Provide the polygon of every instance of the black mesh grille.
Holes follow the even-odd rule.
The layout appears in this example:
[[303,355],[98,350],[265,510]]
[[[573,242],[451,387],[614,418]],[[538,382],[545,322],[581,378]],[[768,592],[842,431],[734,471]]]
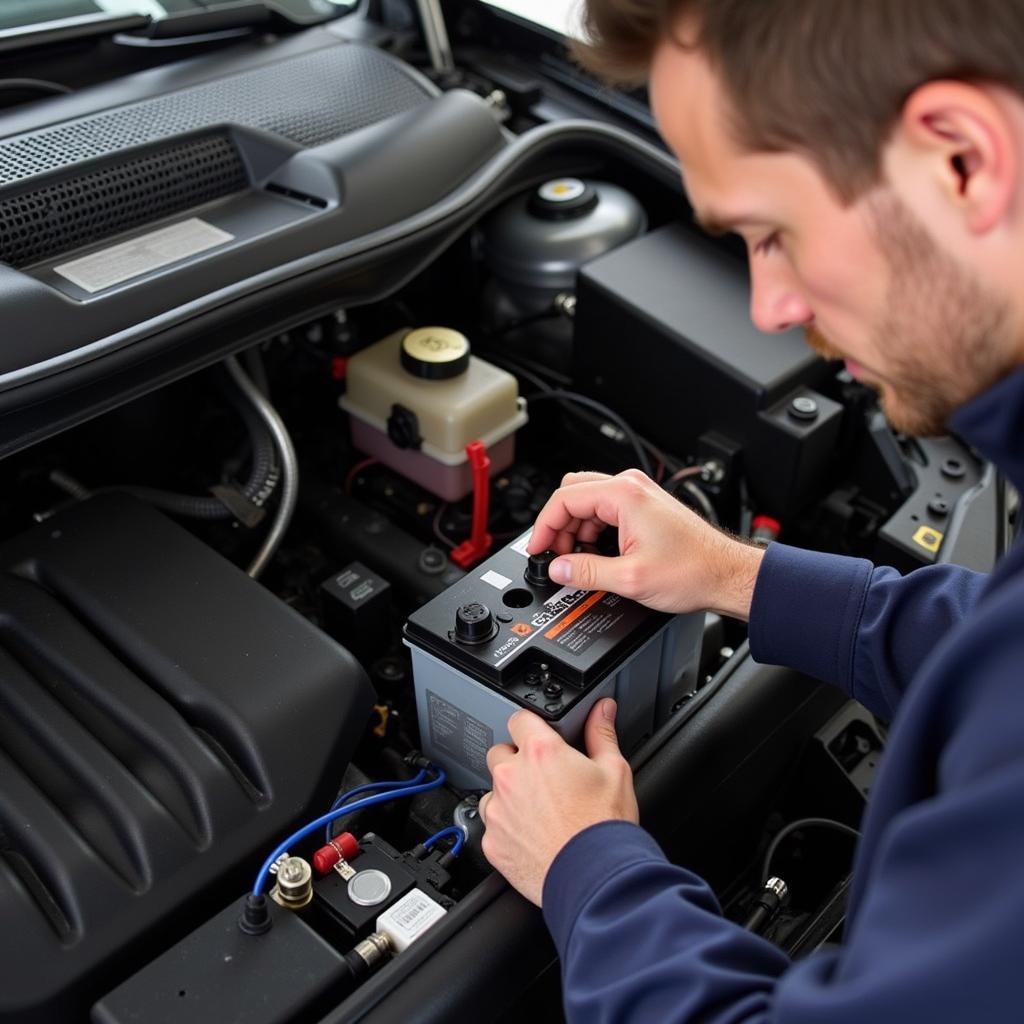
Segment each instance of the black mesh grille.
[[429,98],[424,90],[398,63],[372,48],[349,44],[332,47],[130,105],[0,141],[0,187],[79,162],[175,136],[230,123],[265,130],[307,146],[317,145],[416,106]]
[[155,152],[0,201],[0,261],[20,268],[245,188],[247,179],[242,161],[233,143],[225,134],[219,134],[169,146]]

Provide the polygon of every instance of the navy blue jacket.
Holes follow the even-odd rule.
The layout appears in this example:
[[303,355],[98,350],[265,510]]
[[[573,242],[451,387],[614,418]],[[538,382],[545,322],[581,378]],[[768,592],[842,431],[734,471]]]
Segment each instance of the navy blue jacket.
[[[648,834],[626,822],[603,822],[574,837],[558,855],[545,880],[542,909],[561,956],[566,1013],[570,1022],[776,1022],[780,1024],[936,1024],[1024,1021],[1024,545],[1018,543],[989,576],[946,565],[923,568],[904,577],[864,561],[771,545],[756,583],[750,623],[750,647],[757,661],[788,665],[832,683],[893,724],[858,843],[844,948],[793,963],[774,946],[722,917],[714,896],[700,876],[668,862]],[[1024,368],[955,413],[950,426],[1024,489]]]

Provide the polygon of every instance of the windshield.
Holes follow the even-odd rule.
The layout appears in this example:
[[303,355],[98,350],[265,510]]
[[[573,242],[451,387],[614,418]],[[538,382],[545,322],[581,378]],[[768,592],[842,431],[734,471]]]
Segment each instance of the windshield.
[[579,26],[581,0],[484,0],[488,5],[517,16],[568,37],[579,37],[581,33]]
[[[0,30],[19,28],[71,18],[102,15],[143,15],[158,20],[170,14],[192,13],[222,6],[215,0],[0,0]],[[272,6],[284,13],[294,8],[300,15],[318,14],[328,17],[335,13],[341,13],[353,7],[352,0],[275,0]],[[223,6],[233,4],[237,0],[223,0]]]

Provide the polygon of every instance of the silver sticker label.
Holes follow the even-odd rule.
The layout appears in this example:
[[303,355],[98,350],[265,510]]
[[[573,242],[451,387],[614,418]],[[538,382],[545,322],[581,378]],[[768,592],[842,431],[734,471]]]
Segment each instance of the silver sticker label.
[[88,255],[54,267],[55,272],[89,293],[94,293],[234,240],[233,235],[198,218],[191,218],[185,221],[159,229]]

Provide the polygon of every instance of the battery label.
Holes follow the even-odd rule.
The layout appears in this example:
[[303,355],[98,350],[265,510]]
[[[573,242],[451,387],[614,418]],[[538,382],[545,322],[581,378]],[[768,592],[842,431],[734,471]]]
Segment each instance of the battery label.
[[428,689],[426,693],[429,726],[432,740],[435,746],[475,773],[487,777],[486,752],[494,743],[493,730],[485,723],[464,712],[460,708]]
[[623,617],[624,611],[617,608],[623,602],[619,596],[598,591],[545,634],[546,638],[555,640],[558,646],[571,655],[578,656],[588,649],[594,642],[614,630]]
[[[565,587],[544,602],[544,609],[531,617],[530,622],[533,627],[541,629],[556,619],[564,613],[589,598],[593,592]],[[606,592],[598,591],[595,599],[599,599]]]
[[533,615],[528,623],[517,623],[513,628],[513,635],[492,651],[492,655],[495,659],[495,666],[499,667],[534,639],[542,635],[550,639],[559,632],[558,628],[545,633],[539,632],[564,616],[563,622],[573,621],[580,612],[579,606],[584,609],[605,596],[605,591],[592,592],[585,590],[577,590],[570,587],[563,587],[544,602],[544,608]]

